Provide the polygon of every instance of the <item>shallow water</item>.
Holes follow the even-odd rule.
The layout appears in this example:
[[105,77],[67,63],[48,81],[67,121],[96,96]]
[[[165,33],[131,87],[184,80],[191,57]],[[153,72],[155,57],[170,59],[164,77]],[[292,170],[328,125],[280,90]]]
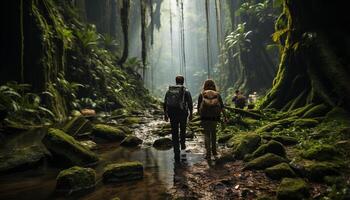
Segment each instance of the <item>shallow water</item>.
[[[178,169],[181,167],[174,165],[173,150],[156,150],[150,145],[157,138],[150,132],[160,124],[165,123],[160,120],[148,120],[148,122],[135,129],[135,135],[144,140],[143,146],[136,148],[128,148],[120,147],[118,143],[99,143],[97,152],[102,160],[98,165],[94,167],[97,173],[97,184],[94,190],[84,195],[67,197],[57,195],[54,191],[56,182],[55,179],[60,170],[46,165],[41,166],[36,169],[18,173],[0,176],[0,199],[33,199],[37,200],[46,199],[82,199],[91,200],[110,199],[117,197],[124,200],[149,199],[170,199],[169,191],[174,186],[174,182],[180,174]],[[107,164],[122,161],[141,161],[144,165],[144,178],[141,180],[115,184],[103,184],[101,180],[103,169]],[[204,145],[202,135],[197,135],[194,139],[186,141],[187,148],[186,152],[182,152],[182,167],[187,166],[203,161]]]

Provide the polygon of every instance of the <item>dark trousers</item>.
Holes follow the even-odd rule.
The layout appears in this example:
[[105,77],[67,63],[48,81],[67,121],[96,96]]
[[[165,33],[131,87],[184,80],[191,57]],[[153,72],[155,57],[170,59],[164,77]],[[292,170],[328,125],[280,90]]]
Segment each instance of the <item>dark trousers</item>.
[[[171,127],[172,131],[172,137],[173,147],[174,151],[175,161],[179,161],[180,159],[180,143],[182,149],[185,149],[186,131],[187,120],[187,116],[175,116],[170,118]],[[179,127],[180,129],[180,139],[179,136]]]

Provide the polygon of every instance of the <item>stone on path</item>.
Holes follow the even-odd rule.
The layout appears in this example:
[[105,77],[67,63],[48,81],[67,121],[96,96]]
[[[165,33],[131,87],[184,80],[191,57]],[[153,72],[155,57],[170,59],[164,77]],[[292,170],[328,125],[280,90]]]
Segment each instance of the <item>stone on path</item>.
[[76,166],[73,167],[62,171],[61,171],[57,177],[56,191],[62,192],[68,194],[70,194],[76,192],[87,191],[87,190],[95,187],[96,178],[96,174],[94,170],[90,168],[84,168]]
[[143,167],[142,163],[138,162],[126,162],[122,163],[110,164],[105,167],[103,175],[103,180],[105,183],[114,182],[122,182],[126,181],[142,179],[143,177]]

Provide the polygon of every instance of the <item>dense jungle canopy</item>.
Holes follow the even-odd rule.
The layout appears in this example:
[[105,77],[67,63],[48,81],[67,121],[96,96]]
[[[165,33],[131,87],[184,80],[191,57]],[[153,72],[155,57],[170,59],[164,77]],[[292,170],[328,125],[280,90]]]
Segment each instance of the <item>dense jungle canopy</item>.
[[[346,27],[350,22],[350,17],[346,15],[348,8],[342,1],[300,0],[4,0],[1,10],[0,99],[0,199],[282,199],[350,199],[350,31]],[[197,112],[189,119],[186,131],[187,148],[181,166],[174,163],[170,124],[163,120],[163,98],[170,85],[175,85],[176,75],[184,75],[186,87],[196,102],[202,91],[203,82],[208,79],[214,79],[225,104],[225,112],[217,127],[218,157],[211,161],[204,159],[203,121]],[[232,98],[235,90],[240,90],[248,99],[248,105],[242,109],[233,105]]]

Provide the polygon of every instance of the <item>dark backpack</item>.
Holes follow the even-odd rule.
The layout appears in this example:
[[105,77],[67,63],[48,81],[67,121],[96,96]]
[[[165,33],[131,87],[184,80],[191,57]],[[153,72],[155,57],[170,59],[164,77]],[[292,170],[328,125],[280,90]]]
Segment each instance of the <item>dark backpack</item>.
[[166,104],[167,108],[185,110],[185,90],[186,90],[184,86],[180,86],[176,85],[177,86],[169,86],[169,87],[166,98]]
[[202,101],[199,109],[200,116],[203,118],[216,118],[220,117],[221,111],[222,110],[221,105],[219,99],[219,93],[213,90],[204,90],[202,94]]

